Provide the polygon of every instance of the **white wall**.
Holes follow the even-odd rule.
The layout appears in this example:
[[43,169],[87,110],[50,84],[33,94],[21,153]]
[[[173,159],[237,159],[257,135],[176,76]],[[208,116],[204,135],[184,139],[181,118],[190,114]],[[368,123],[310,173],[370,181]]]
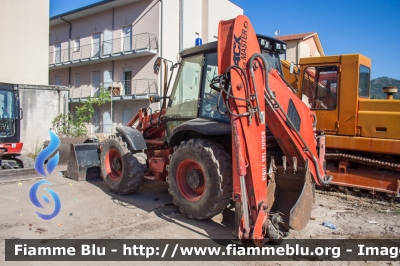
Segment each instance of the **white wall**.
[[[203,44],[218,40],[213,37],[218,35],[218,26],[220,20],[225,20],[234,18],[238,15],[243,14],[243,9],[239,7],[227,0],[182,0],[183,4],[183,49],[189,48],[195,46],[195,41],[197,37],[202,38]],[[160,46],[162,44],[162,57],[163,57],[177,63],[179,48],[180,33],[179,28],[179,20],[180,0],[170,0],[166,1],[163,1],[163,19],[162,23],[163,33],[160,40]],[[158,87],[162,87],[162,83],[160,82]],[[172,80],[171,85],[172,88],[174,79]],[[160,78],[162,74],[160,71]]]
[[[179,45],[179,0],[170,0],[166,1],[162,1],[162,10],[160,6],[160,31],[159,35],[160,37],[159,42],[160,48],[158,55],[175,63],[178,61]],[[158,82],[159,94],[161,95],[163,91],[163,85],[164,69],[163,64],[158,75]],[[160,109],[160,103],[156,103],[151,105],[152,111]],[[176,75],[177,69],[175,69],[173,78],[171,82],[171,87],[169,93],[171,92],[174,81]],[[161,35],[161,28],[163,32]],[[170,74],[168,71],[168,78]]]
[[309,45],[308,44],[304,42],[300,42],[299,46],[300,54],[300,58],[308,57],[313,56],[309,53],[312,52],[309,50],[311,50]]
[[21,107],[23,110],[23,118],[21,121],[21,142],[23,142],[23,153],[33,152],[38,148],[42,148],[43,142],[50,139],[48,131],[52,126],[52,122],[56,116],[63,113],[66,109],[67,93],[66,91],[52,90],[47,89],[45,90],[38,88],[28,88],[26,89],[20,89],[20,95]]
[[208,16],[207,24],[205,29],[203,29],[203,43],[215,41],[218,40],[213,36],[218,36],[218,27],[220,20],[229,20],[235,18],[239,15],[243,15],[243,9],[231,2],[226,0],[203,0],[203,5],[207,8],[203,12],[207,12]]
[[[1,12],[0,19],[0,56],[1,60],[0,67],[0,82],[19,84],[47,85],[49,81],[48,57],[49,19],[49,0],[0,0],[0,7]],[[20,103],[24,115],[21,121],[21,134],[20,138],[24,145],[22,153],[34,152],[36,148],[42,148],[43,142],[49,139],[48,131],[52,126],[53,119],[59,114],[63,113],[66,107],[64,105],[67,92],[47,87],[35,86],[30,86],[19,91],[20,95]]]
[[[203,18],[202,7],[202,1],[198,0],[197,1],[189,0],[183,0],[184,6],[184,25],[183,30],[184,28],[183,37],[184,37],[183,42],[183,49],[195,46],[195,41],[197,37],[201,37],[202,31],[202,20],[207,18]],[[198,36],[196,32],[200,34]]]
[[49,0],[0,0],[0,7],[1,12],[0,21],[0,34],[1,38],[0,45],[0,56],[1,60],[0,69],[0,81],[8,83],[48,85],[48,49],[49,27]]
[[286,60],[289,62],[298,63],[297,60],[297,41],[286,41],[287,45],[286,56]]
[[[226,20],[236,18],[237,15],[243,15],[243,9],[227,0],[182,0],[183,4],[183,49],[189,48],[195,46],[195,41],[197,37],[202,38],[203,43],[211,42],[217,40],[214,36],[218,36],[218,26],[220,20]],[[179,18],[180,0],[163,1],[163,35],[164,39],[163,46],[163,57],[170,56],[168,59],[176,58],[176,56],[179,51]]]
[[243,9],[228,0],[199,0],[195,1],[191,0],[183,0],[184,4],[184,40],[183,47],[187,48],[195,46],[195,41],[197,37],[202,38],[203,43],[213,42],[217,40],[218,32],[218,27],[220,20],[227,20],[235,18],[239,15],[243,15]]

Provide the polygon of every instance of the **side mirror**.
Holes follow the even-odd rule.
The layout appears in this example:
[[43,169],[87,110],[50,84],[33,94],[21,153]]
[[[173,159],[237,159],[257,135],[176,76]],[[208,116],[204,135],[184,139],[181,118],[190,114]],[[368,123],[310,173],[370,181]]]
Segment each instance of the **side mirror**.
[[290,65],[289,71],[291,75],[298,76],[300,73],[299,69],[295,69],[295,66],[293,62],[291,62]]
[[293,76],[294,68],[294,64],[292,61],[290,64],[290,69],[289,70],[290,74],[292,74]]
[[157,57],[157,58],[154,63],[153,70],[154,68],[154,72],[157,76],[158,74],[160,69],[161,61],[161,57]]
[[151,103],[155,103],[160,102],[162,98],[158,95],[153,95],[149,97],[149,99]]

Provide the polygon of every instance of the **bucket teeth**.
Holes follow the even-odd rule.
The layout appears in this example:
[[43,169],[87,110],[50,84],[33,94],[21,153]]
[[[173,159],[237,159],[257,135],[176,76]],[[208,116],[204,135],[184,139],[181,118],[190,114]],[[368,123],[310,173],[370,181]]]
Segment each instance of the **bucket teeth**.
[[277,168],[275,165],[275,161],[273,156],[271,156],[270,160],[271,160],[269,169],[267,175],[272,179],[276,178],[275,177],[275,175]]
[[297,158],[295,157],[293,157],[293,169],[295,175],[297,172]]
[[287,163],[286,156],[283,156],[282,159],[283,168],[283,172],[286,173],[287,169]]

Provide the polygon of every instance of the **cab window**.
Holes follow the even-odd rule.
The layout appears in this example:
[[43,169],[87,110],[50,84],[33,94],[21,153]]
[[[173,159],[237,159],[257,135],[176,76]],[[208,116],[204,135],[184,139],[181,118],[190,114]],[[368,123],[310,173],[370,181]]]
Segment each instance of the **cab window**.
[[336,66],[331,66],[327,67],[325,66],[323,67],[307,67],[304,72],[302,94],[302,100],[309,108],[314,109],[322,109],[335,110],[337,106],[338,81],[338,71]]
[[218,76],[218,58],[217,53],[210,53],[205,55],[205,63],[203,81],[202,101],[200,111],[200,117],[218,120],[229,121],[229,117],[226,113],[226,108],[224,102],[223,97],[219,97],[219,92],[211,88],[210,85],[211,82],[214,77]]
[[176,116],[184,118],[192,118],[197,117],[198,104],[199,92],[201,82],[203,55],[195,56],[183,59],[178,75],[177,80],[174,85],[173,89],[170,96],[170,99],[166,113],[167,116]]
[[359,74],[359,83],[358,96],[360,97],[367,98],[369,97],[370,79],[370,70],[369,68],[362,65],[360,65]]

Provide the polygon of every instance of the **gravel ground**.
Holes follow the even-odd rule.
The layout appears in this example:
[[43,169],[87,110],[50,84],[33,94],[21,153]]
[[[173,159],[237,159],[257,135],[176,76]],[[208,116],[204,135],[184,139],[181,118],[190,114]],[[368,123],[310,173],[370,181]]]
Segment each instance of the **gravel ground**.
[[[139,192],[131,195],[121,196],[109,192],[101,180],[94,180],[87,182],[77,182],[60,176],[59,171],[65,170],[66,166],[59,166],[48,179],[52,183],[51,187],[60,197],[62,204],[61,212],[54,219],[47,221],[43,220],[36,215],[37,210],[29,200],[29,190],[36,180],[0,184],[0,208],[1,212],[0,223],[0,265],[51,265],[55,263],[35,262],[26,263],[18,262],[14,263],[5,262],[4,251],[5,239],[15,238],[28,239],[95,239],[99,238],[106,239],[200,239],[204,238],[225,239],[230,237],[234,227],[234,208],[229,208],[219,215],[210,220],[192,220],[180,213],[177,207],[173,205],[172,198],[167,192],[168,184],[164,182],[146,182]],[[379,200],[348,196],[342,193],[318,192],[311,219],[305,229],[300,232],[291,232],[289,239],[306,239],[355,238],[360,239],[399,238],[400,232],[400,225],[397,221],[400,214],[400,206]],[[247,265],[310,265],[310,262],[248,262]],[[74,262],[74,265],[115,265],[111,262]],[[187,265],[183,262],[150,262],[149,265]],[[343,262],[313,262],[312,265],[343,265]],[[376,262],[345,262],[346,265],[376,265]],[[338,227],[335,231],[321,225],[323,221],[333,223]],[[210,264],[235,265],[241,265],[243,262],[214,262]],[[211,262],[190,262],[197,265],[207,265]],[[70,265],[70,262],[57,262],[57,265]],[[119,262],[118,264],[131,265],[131,262]],[[389,262],[382,262],[381,265],[393,265]]]

